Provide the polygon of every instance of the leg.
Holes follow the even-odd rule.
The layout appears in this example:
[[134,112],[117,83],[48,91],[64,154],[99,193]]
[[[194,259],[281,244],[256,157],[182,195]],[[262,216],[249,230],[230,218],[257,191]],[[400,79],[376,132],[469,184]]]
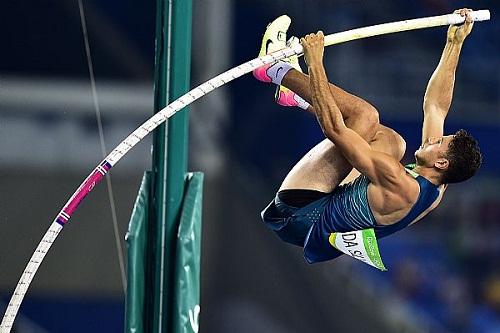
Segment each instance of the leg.
[[[308,189],[329,192],[339,184],[349,173],[352,167],[330,140],[324,140],[302,158],[286,177],[280,189]],[[378,123],[378,111],[372,106],[363,100],[344,91],[332,84],[331,89],[335,99],[341,111],[346,125],[355,131],[370,143],[375,134]],[[276,84],[286,86],[303,98],[310,100],[309,77],[292,68],[299,68],[297,56],[290,58],[288,64],[281,62],[256,69],[253,73],[256,79],[265,82],[272,82]],[[262,42],[259,56],[285,47],[286,33],[291,21],[287,16],[281,16],[271,23],[266,29]],[[293,104],[286,103],[282,105],[292,106]]]
[[[293,168],[286,177],[279,190],[292,189],[309,189],[329,193],[340,184],[350,182],[361,174],[349,164],[331,141],[325,139],[309,151]],[[406,148],[406,144],[403,138],[395,131],[383,125],[378,124],[376,134],[370,142],[371,148],[391,155],[399,160],[403,157]]]
[[[395,158],[399,161],[403,158],[406,150],[406,142],[396,131],[381,124],[379,124],[379,127],[373,139],[370,143],[372,149],[389,154]],[[348,176],[343,180],[341,184],[347,183],[353,180],[359,176],[360,172],[356,169],[352,169]]]
[[[330,140],[324,140],[310,150],[294,167],[289,173],[281,185],[280,190],[289,189],[310,189],[325,192],[330,192],[342,182],[351,172],[352,167]],[[330,89],[344,118],[345,124],[359,134],[369,142],[374,141],[376,133],[381,132],[378,136],[378,142],[386,131],[381,131],[378,122],[378,112],[372,105],[362,99],[351,94],[330,83]],[[296,93],[307,101],[311,101],[308,76],[296,70],[292,69],[283,77],[282,84]],[[308,111],[314,114],[314,108],[309,106]],[[384,137],[390,137],[387,133]]]
[[[365,116],[369,113],[376,113],[376,108],[363,99],[347,92],[334,84],[330,83],[330,89],[341,112],[345,122],[351,117],[354,117],[363,115]],[[312,102],[311,94],[309,84],[309,76],[294,69],[292,69],[283,77],[282,84],[283,85],[297,94],[311,104]],[[309,111],[314,113],[314,111],[310,110]]]
[[292,169],[287,175],[281,185],[279,190],[294,189],[305,189],[314,190],[327,193],[331,192],[351,171],[352,167],[329,139],[325,139],[310,150]]
[[[307,108],[307,104],[311,104],[311,96],[309,84],[309,77],[303,74],[298,61],[298,57],[295,55],[283,61],[261,67],[254,70],[253,74],[256,79],[263,82],[272,82],[278,85],[277,96],[277,102],[282,105],[287,106],[298,106],[303,108]],[[362,99],[351,94],[330,83],[330,89],[341,112],[347,126],[355,131],[369,142],[374,135],[375,131],[373,124],[378,121],[378,114],[376,109],[370,104]],[[285,48],[287,44],[286,39],[286,33],[292,20],[286,15],[282,15],[268,25],[264,34],[259,55],[260,56]],[[287,43],[291,47],[299,43],[299,39],[292,36]],[[280,89],[282,86],[288,88],[287,91],[292,91],[292,94],[280,94]],[[304,104],[297,102],[291,95],[300,97]]]

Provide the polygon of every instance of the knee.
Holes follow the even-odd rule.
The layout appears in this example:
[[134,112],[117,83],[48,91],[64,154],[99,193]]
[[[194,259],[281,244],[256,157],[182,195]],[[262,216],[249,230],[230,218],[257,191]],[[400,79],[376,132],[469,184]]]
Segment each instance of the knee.
[[350,110],[348,116],[344,120],[347,126],[353,129],[365,139],[369,142],[372,140],[376,133],[379,126],[379,114],[377,109],[371,105],[366,103],[361,106],[357,105]]
[[393,145],[392,143],[393,151],[392,155],[396,158],[398,159],[398,161],[402,159],[406,151],[406,142],[402,136],[398,133],[392,129],[390,129],[392,137]]
[[379,112],[375,107],[370,104],[365,102],[361,105],[356,105],[351,108],[351,112],[349,116],[354,118],[358,121],[362,121],[365,125],[370,126],[378,127],[379,121]]
[[367,128],[369,133],[372,133],[371,137],[375,136],[376,133],[380,123],[379,120],[379,115],[378,110],[374,107],[371,106],[366,108],[362,109],[359,115],[360,119],[364,122],[365,127]]
[[404,155],[406,150],[406,143],[404,139],[394,130],[383,125],[378,125],[376,134],[370,144],[372,148],[378,151],[383,152],[390,155],[394,158],[400,161]]
[[367,117],[368,121],[372,126],[377,127],[379,124],[379,114],[378,110],[374,107],[372,107],[366,110],[368,111],[366,112],[365,117]]

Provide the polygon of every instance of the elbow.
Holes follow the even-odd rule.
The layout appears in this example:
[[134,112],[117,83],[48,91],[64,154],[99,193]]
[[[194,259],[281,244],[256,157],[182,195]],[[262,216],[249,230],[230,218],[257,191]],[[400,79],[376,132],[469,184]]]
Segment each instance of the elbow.
[[365,116],[367,120],[367,121],[370,125],[371,126],[376,127],[379,125],[380,121],[379,114],[378,110],[374,107],[371,107],[367,112]]
[[335,122],[327,121],[320,121],[320,126],[324,136],[331,141],[335,141],[337,137],[341,134],[343,128],[346,128],[345,124],[339,124]]
[[371,107],[366,109],[361,118],[363,122],[363,128],[367,129],[364,131],[359,131],[362,133],[366,133],[366,135],[362,135],[367,141],[371,140],[375,135],[380,124],[379,114],[378,110],[374,107]]
[[451,106],[451,101],[442,101],[436,100],[432,98],[427,98],[427,96],[424,96],[423,107],[424,113],[428,114],[429,113],[435,113],[446,114]]
[[336,128],[336,126],[323,126],[322,124],[321,128],[324,136],[331,141],[333,141],[334,142],[336,138],[339,134],[340,133],[340,129]]
[[424,111],[428,109],[427,108],[429,105],[429,101],[427,97],[427,94],[425,94],[423,99],[423,103],[422,106]]
[[339,137],[343,136],[345,132],[348,128],[343,123],[341,124],[331,124],[331,126],[323,127],[322,128],[323,133],[326,138],[335,143],[339,138]]
[[427,112],[437,108],[434,100],[428,98],[427,93],[424,97],[423,102],[423,108],[424,112]]
[[424,115],[442,115],[444,118],[447,115],[450,105],[441,105],[433,103],[424,103],[423,107],[424,113]]

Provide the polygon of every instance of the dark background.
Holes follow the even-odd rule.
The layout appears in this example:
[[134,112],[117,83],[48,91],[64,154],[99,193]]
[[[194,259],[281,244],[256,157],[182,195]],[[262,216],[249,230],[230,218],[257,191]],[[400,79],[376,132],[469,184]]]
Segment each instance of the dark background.
[[[496,259],[500,251],[499,231],[500,199],[499,93],[500,89],[498,2],[430,0],[408,1],[315,0],[299,1],[194,0],[192,67],[192,87],[256,56],[265,25],[279,15],[287,13],[293,20],[289,33],[300,36],[320,29],[329,33],[386,22],[449,13],[462,6],[491,9],[492,21],[476,24],[463,49],[457,75],[454,102],[445,128],[450,132],[463,127],[480,140],[485,162],[477,177],[463,184],[451,186],[440,208],[416,226],[381,242],[381,252],[388,271],[384,274],[346,257],[325,264],[309,265],[303,261],[300,249],[282,243],[260,223],[259,212],[271,199],[287,171],[309,148],[321,139],[321,132],[314,118],[298,109],[286,109],[273,103],[274,88],[256,81],[248,74],[191,105],[190,169],[206,172],[203,231],[201,332],[320,332],[324,331],[379,332],[500,332],[500,270]],[[4,308],[30,255],[57,212],[88,172],[101,160],[95,112],[93,106],[77,1],[50,0],[25,2],[2,1],[0,7],[0,310]],[[123,330],[123,293],[106,188],[102,184],[85,202],[54,245],[35,278],[18,320],[18,332],[117,332]],[[428,79],[437,64],[444,44],[446,27],[365,39],[328,48],[325,53],[325,64],[330,80],[376,105],[383,121],[406,137],[408,149],[404,161],[409,162],[419,143],[422,99]],[[111,150],[152,113],[155,1],[84,1],[107,149]],[[150,139],[144,140],[111,172],[121,238],[123,239],[143,171],[150,168]]]

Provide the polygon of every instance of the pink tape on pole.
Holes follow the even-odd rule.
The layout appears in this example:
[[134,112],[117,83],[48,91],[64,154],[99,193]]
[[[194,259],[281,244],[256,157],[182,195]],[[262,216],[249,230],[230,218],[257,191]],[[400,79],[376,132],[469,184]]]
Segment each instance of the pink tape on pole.
[[74,212],[78,207],[83,200],[94,188],[103,178],[112,166],[108,162],[104,161],[100,165],[95,168],[89,176],[81,185],[70,201],[66,204],[59,214],[56,220],[58,223],[64,226],[69,220]]

